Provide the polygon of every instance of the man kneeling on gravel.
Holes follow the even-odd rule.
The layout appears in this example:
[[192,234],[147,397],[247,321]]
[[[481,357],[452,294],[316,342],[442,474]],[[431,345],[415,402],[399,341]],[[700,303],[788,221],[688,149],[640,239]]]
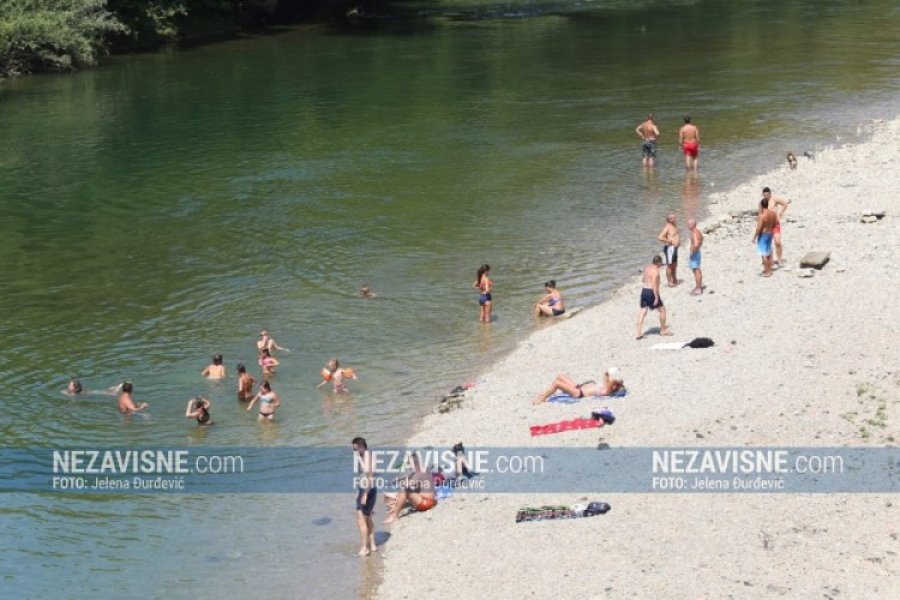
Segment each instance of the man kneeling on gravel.
[[[424,468],[421,464],[418,454],[412,453],[413,473],[397,482],[400,486],[400,490],[395,494],[385,493],[385,501],[390,506],[388,516],[384,523],[389,524],[397,520],[400,512],[407,503],[418,512],[424,512],[437,505],[434,488],[433,475],[430,470]],[[390,505],[392,499],[394,505]]]

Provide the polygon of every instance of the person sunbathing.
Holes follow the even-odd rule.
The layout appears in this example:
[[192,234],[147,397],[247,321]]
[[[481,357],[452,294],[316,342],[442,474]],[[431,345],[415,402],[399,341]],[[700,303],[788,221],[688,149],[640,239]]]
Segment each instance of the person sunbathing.
[[[390,524],[397,520],[400,512],[408,502],[417,512],[425,512],[438,504],[435,495],[433,476],[432,472],[421,465],[418,455],[414,453],[412,457],[413,473],[399,481],[400,489],[393,501],[387,518],[383,523]],[[386,502],[390,503],[391,497],[386,494]]]
[[563,374],[558,375],[547,389],[535,399],[534,404],[539,404],[546,401],[551,396],[560,392],[576,398],[581,398],[589,396],[609,396],[624,388],[624,382],[618,368],[612,366],[604,373],[602,382],[598,384],[591,380],[578,384],[568,376]]

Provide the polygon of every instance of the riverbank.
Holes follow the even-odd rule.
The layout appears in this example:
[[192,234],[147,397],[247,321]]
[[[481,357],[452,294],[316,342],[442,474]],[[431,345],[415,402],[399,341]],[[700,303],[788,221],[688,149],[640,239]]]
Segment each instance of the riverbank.
[[[874,125],[871,140],[858,145],[824,150],[792,171],[785,166],[712,197],[703,254],[706,294],[692,298],[686,260],[679,267],[682,286],[662,291],[674,337],[633,340],[640,284],[634,278],[603,304],[532,335],[469,391],[460,409],[427,417],[409,445],[448,448],[462,439],[468,447],[617,446],[894,446],[900,435],[896,357],[900,352],[896,308],[891,295],[899,287],[894,262],[900,239],[896,203],[899,119]],[[613,511],[591,519],[515,524],[519,506],[584,502],[581,495],[491,495],[459,494],[428,513],[399,520],[384,548],[385,572],[377,596],[384,598],[428,597],[447,587],[455,597],[554,597],[564,590],[567,597],[742,597],[768,595],[861,597],[881,594],[895,586],[900,562],[896,553],[898,510],[890,498],[874,495],[640,495],[590,494],[590,499],[610,502]],[[532,399],[561,371],[578,380],[597,378],[612,364],[622,369],[630,395],[607,402],[619,418],[612,427],[531,438],[528,426],[586,415],[587,405],[531,405]],[[753,220],[732,216],[755,208],[763,185],[792,202],[783,222],[786,266],[769,279],[761,278],[759,260],[752,242]],[[654,351],[649,348],[659,341],[687,341],[700,336],[713,338],[717,346],[708,350]],[[830,251],[831,262],[810,277],[797,264],[805,252]],[[887,211],[879,222],[862,223],[861,216],[870,209]],[[603,482],[586,482],[585,489],[603,489]],[[656,314],[650,314],[644,328],[656,327]]]

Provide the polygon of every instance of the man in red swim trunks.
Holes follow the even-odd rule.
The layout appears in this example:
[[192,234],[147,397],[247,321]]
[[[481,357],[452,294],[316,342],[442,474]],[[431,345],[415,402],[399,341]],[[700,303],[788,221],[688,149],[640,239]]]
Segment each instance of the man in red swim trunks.
[[697,170],[699,165],[699,156],[700,135],[698,127],[691,123],[691,115],[684,116],[684,124],[679,131],[679,143],[683,150],[685,158],[685,168],[690,169]]
[[422,465],[417,453],[412,453],[412,459],[413,473],[399,481],[401,488],[397,494],[393,505],[384,524],[390,524],[397,520],[402,509],[408,503],[418,512],[424,512],[436,506],[437,502],[435,493],[433,473]]

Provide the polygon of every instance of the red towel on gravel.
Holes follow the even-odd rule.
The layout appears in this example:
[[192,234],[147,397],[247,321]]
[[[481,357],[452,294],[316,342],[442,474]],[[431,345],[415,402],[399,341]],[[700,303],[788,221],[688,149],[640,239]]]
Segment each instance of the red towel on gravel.
[[538,425],[530,426],[531,436],[551,434],[572,430],[595,428],[603,427],[604,423],[602,420],[596,420],[588,418],[576,418],[576,419],[543,425]]

